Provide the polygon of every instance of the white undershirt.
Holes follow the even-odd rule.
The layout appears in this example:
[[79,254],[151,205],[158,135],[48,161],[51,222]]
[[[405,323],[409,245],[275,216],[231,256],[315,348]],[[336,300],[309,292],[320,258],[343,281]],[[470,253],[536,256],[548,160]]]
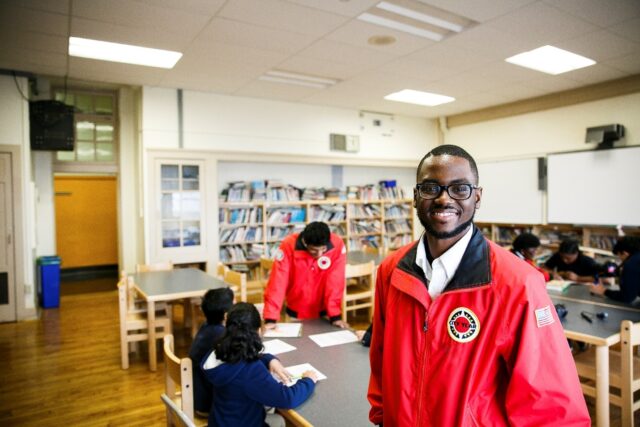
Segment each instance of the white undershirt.
[[434,259],[431,266],[428,261],[424,241],[425,235],[423,234],[419,242],[417,250],[415,263],[424,271],[425,276],[428,281],[428,292],[434,301],[442,292],[454,276],[458,268],[473,233],[473,226],[471,226],[464,236],[439,257]]

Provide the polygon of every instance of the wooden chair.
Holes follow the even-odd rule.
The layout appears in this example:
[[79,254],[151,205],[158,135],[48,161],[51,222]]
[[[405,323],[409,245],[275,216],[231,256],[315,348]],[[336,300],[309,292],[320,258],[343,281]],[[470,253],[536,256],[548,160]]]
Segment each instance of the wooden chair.
[[380,248],[372,247],[374,246],[365,245],[362,250],[363,250],[364,253],[374,255],[378,255],[381,253]]
[[[129,355],[130,347],[136,347],[139,342],[148,340],[147,332],[149,327],[147,319],[147,313],[146,306],[142,307],[136,307],[133,286],[133,278],[124,276],[118,283],[119,305],[120,338],[121,350],[121,361],[122,369],[128,369],[129,365]],[[171,334],[171,319],[166,313],[163,315],[157,312],[154,326],[157,330],[158,338],[161,338],[167,334]]]
[[191,420],[196,426],[207,426],[207,419],[195,415],[193,398],[193,375],[192,362],[190,358],[180,358],[175,355],[174,350],[174,336],[170,334],[164,337],[164,344],[163,348],[164,352],[165,372],[165,394],[180,408],[187,418]]
[[177,427],[196,427],[196,424],[186,416],[186,414],[181,410],[179,406],[174,403],[164,392],[161,396],[161,399],[165,405],[166,409],[167,421],[167,426],[170,427],[174,426]]
[[226,271],[230,269],[226,266],[226,265],[219,261],[216,267],[216,272],[215,277],[219,278],[220,280],[224,280],[224,276]]
[[[245,302],[247,301],[247,283],[246,274],[237,272],[232,270],[227,270],[224,275],[224,281],[233,289],[240,289],[240,301]],[[237,297],[237,294],[234,290],[234,292]]]
[[[621,407],[622,419],[621,425],[633,427],[634,423],[634,412],[640,408],[640,400],[634,401],[634,392],[640,390],[640,357],[634,354],[634,350],[640,345],[640,324],[626,320],[621,323],[621,336],[620,351],[614,350],[609,350],[610,382],[610,387],[619,390],[619,393],[610,393],[610,403]],[[574,356],[579,376],[589,380],[596,381],[596,362],[595,349],[592,347],[586,351],[579,353]],[[582,382],[582,389],[584,394],[593,397],[597,396],[595,386]]]
[[373,314],[375,287],[375,263],[372,261],[364,264],[351,265],[347,263],[346,268],[346,284],[342,304],[342,320],[347,321],[347,312],[357,310],[363,308],[369,308],[369,320],[371,320]]
[[168,261],[169,262],[161,262],[149,264],[136,264],[136,273],[148,272],[155,271],[166,271],[173,270],[174,266],[172,262]]

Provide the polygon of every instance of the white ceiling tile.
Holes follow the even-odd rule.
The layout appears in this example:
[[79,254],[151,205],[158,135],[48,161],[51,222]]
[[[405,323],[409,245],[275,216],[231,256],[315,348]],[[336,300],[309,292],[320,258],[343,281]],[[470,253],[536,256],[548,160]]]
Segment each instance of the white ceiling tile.
[[[403,56],[433,44],[433,41],[401,32],[388,29],[378,26],[357,20],[353,20],[339,28],[325,37],[326,39],[344,43],[367,49],[374,49],[395,56]],[[387,45],[373,45],[367,42],[372,36],[391,36],[395,38],[397,42]]]
[[428,64],[422,61],[413,60],[405,57],[396,60],[386,64],[376,70],[381,73],[385,73],[389,75],[400,76],[421,81],[425,83],[436,81],[449,76],[461,73],[456,67],[445,67],[438,63],[434,64]]
[[0,27],[0,50],[10,48],[15,49],[34,50],[32,51],[54,53],[66,56],[68,47],[68,41],[67,37],[51,35],[28,31],[20,32],[19,35],[6,27]]
[[135,0],[137,1],[151,6],[177,10],[183,12],[198,14],[204,14],[208,16],[214,16],[226,2],[226,0],[182,0],[178,1],[172,0]]
[[72,21],[71,34],[72,36],[132,45],[183,52],[185,48],[189,45],[190,39],[182,36],[162,31],[151,30],[135,27],[121,25],[109,22],[101,22],[88,19],[75,17]]
[[262,0],[258,1],[250,0],[230,0],[217,15],[226,18],[296,33],[321,36],[330,32],[347,21],[346,17],[298,5],[280,0]]
[[601,30],[590,33],[556,43],[555,46],[590,58],[598,62],[611,58],[619,57],[634,52],[640,53],[640,43],[633,42],[612,33],[606,30]]
[[208,41],[265,50],[292,54],[311,44],[316,38],[308,35],[298,34],[256,25],[220,18],[215,18],[204,30],[197,38],[201,41]]
[[521,82],[521,84],[535,88],[541,91],[540,95],[542,95],[573,89],[583,85],[562,75],[546,75],[540,72],[540,77],[534,79],[530,79],[524,82]]
[[372,49],[366,49],[358,48],[354,46],[329,40],[320,40],[302,51],[298,54],[301,56],[330,61],[349,65],[361,70],[370,69],[388,62],[396,58],[392,55]]
[[640,55],[636,54],[632,54],[625,56],[611,59],[603,62],[603,66],[604,65],[611,67],[630,74],[640,74]]
[[255,77],[240,73],[218,72],[210,72],[202,70],[196,70],[187,74],[168,72],[160,81],[159,85],[185,89],[205,91],[212,91],[218,93],[231,94],[251,82]]
[[597,25],[603,28],[635,17],[640,17],[640,2],[637,0],[543,0],[548,4],[565,11],[573,15]]
[[628,74],[615,68],[600,64],[595,64],[595,65],[572,71],[564,74],[565,78],[579,82],[581,84],[592,84],[620,78]]
[[254,80],[241,88],[234,92],[234,95],[252,97],[272,99],[286,101],[296,101],[322,90],[323,89],[318,89],[294,85],[271,82],[266,81]]
[[[60,14],[67,14],[69,10],[69,0],[16,0],[12,3],[20,7],[36,10],[55,13]],[[9,0],[4,0],[3,3],[9,3]]]
[[416,0],[422,3],[435,6],[440,8],[474,20],[479,22],[483,22],[496,17],[504,15],[523,6],[538,0],[476,0],[472,1],[464,0]]
[[[40,72],[49,74],[64,75],[66,68],[66,55],[38,50],[27,49],[27,50],[13,48],[13,47],[0,48],[0,68],[21,71]],[[39,71],[44,68],[47,71]]]
[[68,18],[64,15],[34,10],[18,7],[13,7],[9,2],[0,1],[0,27],[7,29],[12,29],[13,31],[36,32],[61,36],[67,36],[68,32]]
[[321,10],[350,17],[354,17],[380,2],[380,0],[300,0],[285,0],[298,5]]
[[73,15],[79,17],[102,22],[107,22],[123,26],[133,27],[146,30],[154,34],[162,32],[167,32],[189,38],[195,37],[212,17],[201,13],[189,13],[174,9],[169,9],[149,4],[124,0],[82,0],[73,3]]
[[69,76],[75,78],[87,80],[93,80],[105,82],[139,85],[145,84],[152,85],[158,85],[161,79],[166,70],[156,68],[134,65],[72,57],[69,64]]
[[227,63],[232,64],[242,64],[255,67],[259,71],[270,68],[275,66],[287,58],[287,55],[279,52],[269,51],[242,46],[236,46],[204,40],[198,39],[184,52],[184,56],[178,63],[188,63],[192,64],[196,67],[200,66],[207,68],[224,68]]
[[278,64],[278,69],[304,74],[342,80],[352,77],[362,71],[360,68],[356,68],[348,64],[333,62],[323,59],[319,59],[297,55],[290,58]]
[[598,27],[544,3],[537,2],[495,19],[485,24],[491,27],[519,37],[524,40],[528,40],[532,45],[540,46],[554,43],[599,29]]
[[473,52],[473,51],[448,45],[446,42],[447,41],[430,46],[407,56],[404,58],[420,62],[426,65],[433,65],[441,67],[448,68],[455,70],[459,73],[478,67],[478,66],[492,62],[492,59],[480,53]]
[[640,18],[634,18],[610,27],[607,29],[627,39],[635,42],[640,43]]
[[528,39],[515,36],[485,25],[477,26],[451,37],[446,40],[446,45],[451,46],[484,55],[488,59],[504,59],[526,50],[529,50],[538,46],[532,44]]

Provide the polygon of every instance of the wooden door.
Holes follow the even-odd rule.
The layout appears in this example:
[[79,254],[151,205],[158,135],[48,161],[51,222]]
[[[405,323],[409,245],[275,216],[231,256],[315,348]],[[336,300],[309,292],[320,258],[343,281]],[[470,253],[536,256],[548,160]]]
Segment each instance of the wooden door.
[[15,321],[16,317],[14,255],[13,222],[13,211],[12,172],[12,158],[10,153],[0,153],[0,321]]

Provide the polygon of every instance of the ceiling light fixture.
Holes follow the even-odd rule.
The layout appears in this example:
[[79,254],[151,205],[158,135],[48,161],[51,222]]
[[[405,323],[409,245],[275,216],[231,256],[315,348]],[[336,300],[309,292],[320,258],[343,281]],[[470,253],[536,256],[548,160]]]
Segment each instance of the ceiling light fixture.
[[178,61],[182,57],[182,53],[178,52],[137,46],[75,37],[69,37],[69,49],[68,51],[70,56],[101,60],[169,69],[173,68]]
[[376,5],[377,8],[426,23],[455,32],[460,32],[463,30],[463,26],[423,13],[384,1]]
[[392,93],[384,97],[384,99],[399,102],[428,106],[435,106],[455,101],[455,98],[443,95],[409,89],[405,89],[401,91]]
[[504,60],[513,64],[549,74],[555,75],[575,70],[596,64],[593,60],[553,46],[546,45],[536,49],[518,54]]
[[338,83],[338,80],[321,77],[318,77],[300,74],[277,70],[271,70],[259,77],[259,80],[279,83],[290,84],[315,88],[324,89]]
[[374,24],[382,26],[411,34],[436,41],[443,40],[444,36],[438,33],[393,20],[369,13],[362,13],[357,19]]

